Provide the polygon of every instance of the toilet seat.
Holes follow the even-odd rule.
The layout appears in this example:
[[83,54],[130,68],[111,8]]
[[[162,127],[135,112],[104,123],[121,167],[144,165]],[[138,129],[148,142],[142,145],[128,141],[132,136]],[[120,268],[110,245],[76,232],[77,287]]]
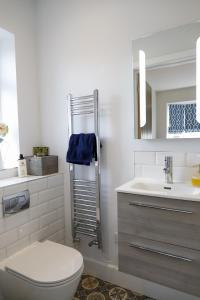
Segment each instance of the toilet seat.
[[83,269],[83,259],[81,254],[76,250],[70,247],[69,247],[49,241],[41,242],[37,242],[30,246],[8,259],[5,265],[5,270],[14,276],[26,281],[35,286],[46,287],[53,287],[65,284],[68,282],[72,281],[82,273]]
[[36,287],[49,288],[54,287],[58,287],[64,285],[65,285],[80,277],[83,271],[84,267],[82,266],[78,272],[73,276],[68,279],[62,281],[51,283],[46,283],[42,282],[42,283],[31,280],[31,279],[21,275],[21,274],[15,272],[9,269],[6,270],[13,276],[14,276],[20,279],[29,283],[30,284],[35,286]]

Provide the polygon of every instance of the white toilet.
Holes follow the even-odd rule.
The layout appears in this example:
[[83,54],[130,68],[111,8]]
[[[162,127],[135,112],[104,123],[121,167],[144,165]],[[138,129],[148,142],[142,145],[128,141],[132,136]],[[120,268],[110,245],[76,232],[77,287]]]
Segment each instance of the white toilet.
[[69,247],[49,241],[37,242],[8,258],[0,263],[0,286],[5,300],[71,300],[75,293],[80,280],[80,278],[84,268],[82,255],[76,250],[70,247]]

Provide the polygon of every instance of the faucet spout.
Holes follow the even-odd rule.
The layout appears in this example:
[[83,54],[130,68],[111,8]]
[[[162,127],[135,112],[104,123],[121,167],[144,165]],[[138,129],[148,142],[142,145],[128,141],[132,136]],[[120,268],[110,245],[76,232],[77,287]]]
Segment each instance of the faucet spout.
[[173,182],[173,157],[171,156],[166,156],[165,159],[165,166],[163,170],[165,173],[165,182],[168,184],[172,184]]

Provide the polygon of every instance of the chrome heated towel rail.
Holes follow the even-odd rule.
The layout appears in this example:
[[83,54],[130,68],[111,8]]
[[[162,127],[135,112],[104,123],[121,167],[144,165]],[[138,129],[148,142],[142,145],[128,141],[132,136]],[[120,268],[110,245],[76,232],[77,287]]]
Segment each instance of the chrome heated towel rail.
[[[100,248],[102,248],[101,230],[100,195],[100,148],[99,127],[98,104],[98,90],[94,90],[93,94],[91,95],[79,97],[73,97],[70,93],[68,96],[68,106],[69,138],[75,131],[75,121],[78,121],[79,116],[86,116],[91,115],[94,126],[94,132],[96,136],[97,152],[97,160],[91,164],[95,169],[94,179],[92,180],[84,178],[80,178],[76,173],[74,164],[69,163],[70,181],[71,204],[72,210],[72,231],[73,241],[79,241],[82,236],[87,236],[91,238],[88,246],[96,245]],[[78,166],[82,168],[89,168],[86,166]]]

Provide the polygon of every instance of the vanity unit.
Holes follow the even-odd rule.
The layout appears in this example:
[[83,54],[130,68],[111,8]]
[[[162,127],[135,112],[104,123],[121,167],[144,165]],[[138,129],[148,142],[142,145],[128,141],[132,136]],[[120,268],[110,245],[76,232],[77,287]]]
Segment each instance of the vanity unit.
[[182,184],[168,185],[161,184],[148,180],[140,179],[136,179],[116,189],[118,193],[118,224],[119,240],[118,244],[119,248],[119,270],[123,272],[127,273],[194,295],[200,296],[200,189]]

